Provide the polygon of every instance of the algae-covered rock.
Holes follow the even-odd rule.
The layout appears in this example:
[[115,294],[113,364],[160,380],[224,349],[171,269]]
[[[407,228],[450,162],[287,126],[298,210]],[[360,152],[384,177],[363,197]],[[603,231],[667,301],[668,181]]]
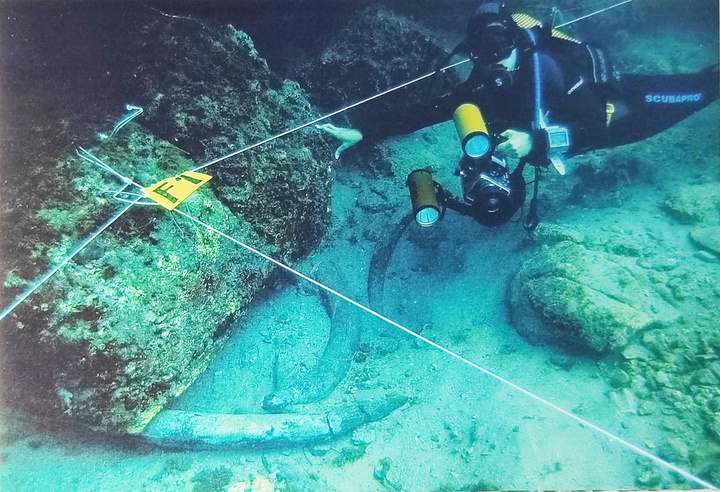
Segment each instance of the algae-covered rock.
[[[366,9],[350,20],[327,46],[317,61],[312,62],[301,69],[297,77],[299,81],[315,101],[325,109],[331,110],[369,97],[434,70],[437,62],[445,56],[445,52],[427,29],[417,22],[382,7],[373,6]],[[379,100],[381,104],[410,106],[417,98],[440,95],[456,81],[451,78],[440,79],[431,84],[419,84],[402,91],[402,98],[384,97]],[[362,114],[353,112],[357,117]]]
[[[173,396],[185,389],[205,368],[231,327],[272,269],[268,263],[204,227],[155,205],[135,205],[56,273],[43,288],[16,309],[2,324],[2,358],[6,389],[35,415],[54,417],[65,416],[85,425],[113,432],[137,432]],[[37,244],[36,254],[57,265],[68,251],[124,205],[112,199],[108,191],[120,188],[119,179],[73,154],[60,160],[54,174],[57,187],[34,219],[37,228],[44,228],[57,240],[54,245]],[[124,134],[89,150],[123,175],[148,184],[176,175],[192,166],[179,150],[132,125]],[[207,186],[202,188],[181,205],[181,210],[242,241],[271,253],[275,249],[263,241],[246,221],[230,212]],[[15,276],[22,276],[23,269],[18,268]]]
[[[329,112],[369,98],[434,71],[441,60],[446,57],[446,52],[427,29],[413,20],[382,7],[372,6],[352,17],[327,45],[319,58],[305,65],[298,71],[296,78],[315,104]],[[363,128],[366,141],[387,136],[383,128],[377,132],[377,136],[368,133],[377,128],[382,114],[389,112],[406,112],[422,101],[435,98],[447,92],[458,83],[459,79],[454,71],[450,70],[442,75],[427,78],[354,108],[335,119],[337,123]],[[388,150],[382,146],[367,146],[361,145],[346,152],[343,157],[361,167],[376,172],[388,173]],[[348,118],[346,123],[341,122],[342,115]],[[453,115],[447,114],[449,121]]]
[[713,226],[711,227],[707,227],[697,228],[691,231],[690,236],[695,243],[702,248],[706,249],[720,256],[720,226]]
[[[198,164],[211,161],[265,140],[312,120],[317,117],[303,91],[296,82],[279,78],[259,55],[248,35],[230,26],[213,26],[192,18],[158,16],[153,14],[136,19],[130,30],[111,22],[101,35],[114,59],[115,72],[128,100],[135,101],[146,109],[141,122],[154,134],[182,148]],[[245,218],[269,243],[278,246],[281,257],[291,260],[300,260],[319,244],[329,224],[330,169],[334,154],[319,131],[312,127],[254,148],[235,157],[218,162],[206,170],[215,177],[210,184],[228,207]]]
[[525,262],[511,283],[510,290],[513,323],[519,333],[536,343],[550,343],[575,351],[592,351],[598,353],[623,348],[634,335],[648,326],[673,322],[679,314],[653,290],[644,270],[618,256],[592,250],[572,241],[563,241],[543,249]]
[[[59,87],[71,88],[66,95],[88,120],[33,114],[41,131],[7,127],[7,140],[12,143],[6,179],[13,185],[3,190],[0,223],[3,229],[0,259],[3,309],[125,204],[112,197],[123,183],[111,174],[75,155],[79,144],[141,186],[149,186],[226,153],[256,143],[315,116],[298,84],[278,79],[259,56],[247,35],[229,27],[213,26],[189,17],[164,15],[155,9],[130,9],[120,17],[100,11],[77,39],[57,29],[59,52],[32,52],[40,59],[17,57],[31,73],[48,62],[40,57],[93,55],[88,64],[102,60],[102,68],[89,73],[82,67],[57,73]],[[272,271],[271,264],[187,218],[152,205],[134,205],[1,322],[0,339],[3,400],[51,422],[61,419],[115,433],[136,433],[173,396],[188,386],[218,350],[226,334]],[[202,170],[213,178],[178,209],[271,256],[292,260],[301,258],[319,243],[328,223],[330,168],[323,158],[332,159],[332,151],[313,128],[276,140]],[[142,115],[107,139],[124,108],[119,101],[143,107]],[[42,97],[55,97],[55,92],[32,92],[33,85],[23,97],[42,108]],[[133,184],[121,198],[132,200],[140,195]]]
[[544,244],[555,244],[564,241],[569,241],[582,244],[584,240],[583,234],[569,227],[551,223],[541,222],[530,237],[533,243]]
[[683,185],[677,188],[665,202],[668,213],[683,223],[712,225],[720,223],[720,183],[716,182],[712,182],[700,185]]

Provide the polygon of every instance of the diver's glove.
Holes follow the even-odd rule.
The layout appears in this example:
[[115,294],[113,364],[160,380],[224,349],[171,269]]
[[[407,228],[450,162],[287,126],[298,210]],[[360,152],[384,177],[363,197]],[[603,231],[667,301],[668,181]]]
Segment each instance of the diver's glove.
[[497,151],[504,156],[508,158],[514,158],[521,159],[527,156],[533,149],[533,145],[534,141],[532,135],[528,133],[516,130],[508,129],[499,135],[507,139],[497,146]]
[[350,128],[337,127],[329,123],[316,125],[317,128],[326,132],[332,136],[340,140],[341,144],[335,152],[335,159],[339,159],[340,155],[347,149],[359,143],[363,138],[362,133],[358,130]]
[[[560,158],[564,151],[559,155],[553,154],[549,146],[548,130],[544,129],[540,129],[534,130],[530,133],[509,129],[499,135],[507,140],[497,145],[497,151],[507,158],[523,159],[533,165],[543,167],[548,167],[551,163],[561,175],[565,174],[564,166]],[[547,127],[550,128],[560,128],[558,127]]]
[[547,168],[551,163],[561,176],[567,173],[562,159],[567,151],[569,142],[568,132],[566,128],[558,126],[549,126],[542,129],[536,129],[529,133],[509,129],[499,135],[507,140],[497,146],[497,151],[506,157],[522,159],[535,166]]

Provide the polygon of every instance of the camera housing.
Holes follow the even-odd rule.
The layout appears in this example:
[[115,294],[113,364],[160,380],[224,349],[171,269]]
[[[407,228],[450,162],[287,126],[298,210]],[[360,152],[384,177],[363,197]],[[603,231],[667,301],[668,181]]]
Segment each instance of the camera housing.
[[510,173],[504,160],[493,155],[486,159],[474,159],[464,156],[459,165],[458,172],[462,181],[463,196],[462,201],[469,206],[464,210],[481,224],[490,227],[495,227],[503,224],[512,218],[525,201],[526,189],[524,178],[520,172]]
[[426,170],[414,170],[407,178],[415,220],[422,226],[427,227],[437,222],[448,208],[473,218],[481,224],[490,227],[500,226],[510,220],[524,203],[526,196],[526,187],[521,165],[510,173],[505,160],[495,154],[495,142],[488,132],[483,118],[478,107],[471,104],[463,104],[456,109],[453,118],[463,154],[455,174],[461,177],[462,198],[453,196],[432,179],[432,175]]

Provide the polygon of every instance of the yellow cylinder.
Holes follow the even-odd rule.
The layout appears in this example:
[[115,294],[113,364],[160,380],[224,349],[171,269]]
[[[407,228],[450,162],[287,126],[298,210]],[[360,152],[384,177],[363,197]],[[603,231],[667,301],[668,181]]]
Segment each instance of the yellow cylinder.
[[441,211],[438,200],[434,182],[430,172],[423,170],[416,170],[408,175],[407,183],[410,193],[414,217],[417,223],[424,227],[432,225],[439,219]]
[[476,105],[467,103],[459,106],[455,111],[453,115],[453,119],[457,133],[459,139],[464,153],[470,157],[475,158],[485,157],[492,150],[492,146],[485,122],[479,109]]

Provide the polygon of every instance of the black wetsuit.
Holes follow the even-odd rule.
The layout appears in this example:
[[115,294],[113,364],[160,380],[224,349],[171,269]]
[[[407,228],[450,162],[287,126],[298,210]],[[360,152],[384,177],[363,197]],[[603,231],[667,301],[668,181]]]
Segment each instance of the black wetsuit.
[[[539,103],[546,124],[563,126],[568,129],[570,139],[569,156],[590,150],[623,144],[644,139],[669,127],[718,99],[718,66],[711,67],[696,74],[678,75],[632,75],[616,78],[607,56],[602,50],[592,45],[551,36],[547,30],[532,28],[519,31],[517,68],[512,73],[500,67],[490,68],[476,65],[467,79],[448,94],[414,107],[411,111],[383,112],[371,118],[363,118],[359,128],[367,140],[410,133],[421,128],[449,120],[458,105],[469,102],[479,106],[491,133],[498,134],[509,128],[530,132],[538,131],[537,107]],[[547,149],[534,146],[531,156],[541,157]]]

